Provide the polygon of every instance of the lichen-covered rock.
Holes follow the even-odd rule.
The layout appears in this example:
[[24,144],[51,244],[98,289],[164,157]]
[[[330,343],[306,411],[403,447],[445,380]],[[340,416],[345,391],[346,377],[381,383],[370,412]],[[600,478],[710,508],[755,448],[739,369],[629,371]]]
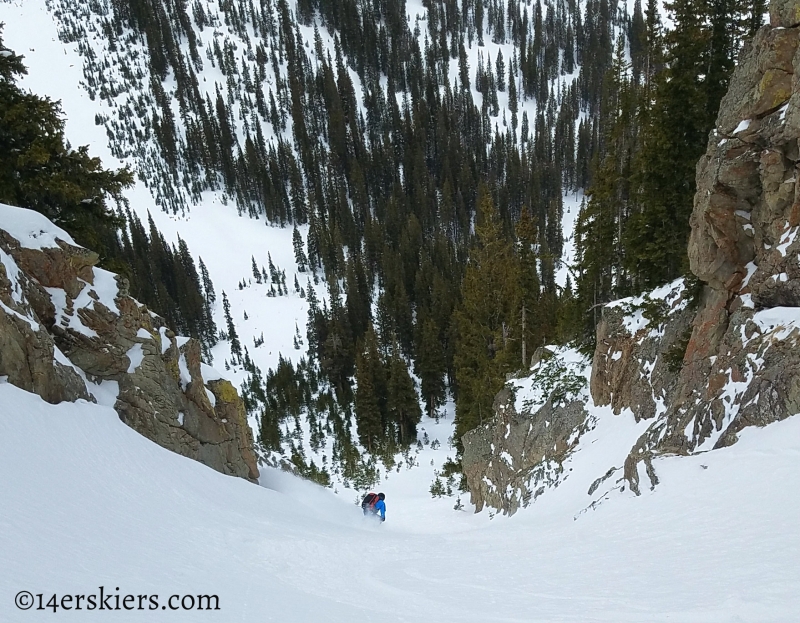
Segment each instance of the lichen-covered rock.
[[770,25],[773,27],[791,28],[800,25],[800,4],[795,0],[772,0],[769,7],[770,17]]
[[[239,451],[248,469],[248,478],[254,480],[258,478],[259,474],[256,458],[252,450],[254,443],[251,429],[248,423],[244,404],[230,381],[222,379],[208,381],[207,385],[215,398],[216,403],[214,407],[218,420],[224,424],[227,431],[238,444]],[[235,445],[231,445],[232,452]]]
[[746,46],[738,61],[736,70],[731,78],[728,92],[721,103],[717,121],[717,129],[722,136],[731,137],[737,133],[747,137],[747,132],[750,128],[745,126],[777,110],[789,100],[793,92],[794,59],[798,46],[796,28],[775,28],[765,27],[760,30]]
[[166,448],[201,462],[221,472],[255,481],[259,474],[244,406],[234,387],[201,362],[200,346],[195,340],[176,336],[165,325],[164,320],[130,297],[126,280],[96,267],[98,255],[76,245],[67,234],[36,213],[0,205],[0,377],[51,402],[79,399],[110,401],[124,423]]

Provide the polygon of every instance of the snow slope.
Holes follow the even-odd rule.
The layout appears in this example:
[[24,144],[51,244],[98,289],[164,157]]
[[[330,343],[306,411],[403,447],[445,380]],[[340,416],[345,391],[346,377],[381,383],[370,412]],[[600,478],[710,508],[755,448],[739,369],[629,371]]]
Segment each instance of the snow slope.
[[[308,305],[292,288],[296,276],[301,287],[308,288],[308,273],[297,273],[294,257],[291,228],[268,227],[265,220],[239,216],[234,206],[219,193],[205,192],[201,201],[184,214],[169,214],[158,207],[150,191],[140,179],[127,193],[132,208],[145,223],[149,213],[169,242],[176,243],[180,235],[196,258],[201,257],[208,268],[218,296],[214,318],[218,328],[225,329],[221,292],[225,292],[230,300],[233,318],[243,347],[247,347],[252,360],[263,372],[276,367],[279,354],[296,361],[307,352],[304,343],[296,351],[293,341],[298,332],[304,342]],[[119,161],[112,153],[105,125],[97,125],[97,116],[114,118],[127,100],[135,95],[122,92],[113,100],[91,99],[86,90],[85,60],[78,50],[79,45],[90,45],[98,57],[114,60],[103,37],[93,34],[85,41],[66,44],[59,40],[58,19],[54,13],[62,5],[46,0],[0,0],[0,22],[5,22],[5,45],[24,55],[29,72],[21,82],[23,87],[61,101],[66,119],[66,135],[74,144],[89,145],[91,153],[100,157],[107,167],[140,166],[132,146],[127,161]],[[241,291],[237,285],[243,280],[252,280],[252,257],[260,267],[267,267],[268,253],[278,269],[285,270],[289,296],[266,298],[269,284],[259,285],[254,282]],[[556,275],[559,285],[564,285],[570,264],[574,261],[573,231],[582,196],[568,193],[564,202],[565,255]],[[474,43],[468,49],[470,73],[474,75],[480,52],[485,62],[502,51],[508,65],[515,54],[512,43],[497,45],[486,35],[484,48]],[[226,370],[225,362],[230,360],[230,343],[222,342],[213,349],[214,365],[238,387],[247,376],[241,368]],[[499,132],[511,131],[507,91],[497,93],[500,112],[495,119]],[[407,13],[412,26],[420,19],[421,37],[425,37],[427,9],[417,0],[407,2]],[[207,62],[201,83],[212,92],[214,83],[225,87],[225,77]],[[536,117],[535,100],[520,100],[519,119],[526,111],[531,124]],[[237,42],[239,36],[221,23],[213,31]],[[450,59],[450,84],[458,84],[458,59]],[[324,27],[321,32],[326,49],[332,49],[332,38]],[[315,286],[319,300],[325,298],[327,288],[321,283]],[[313,40],[313,28],[301,27],[307,42]],[[361,93],[359,77],[351,71],[356,93]],[[473,98],[479,106],[483,96],[473,86]],[[212,37],[212,28],[196,34],[202,39]],[[576,78],[576,74],[558,78],[567,84]],[[108,71],[116,76],[119,69],[113,65]],[[267,138],[271,135],[270,126],[264,125]],[[299,228],[305,238],[307,226]],[[254,346],[263,337],[263,346]]]
[[[596,441],[575,460],[572,478],[528,511],[503,520],[450,511],[448,517],[427,515],[405,505],[402,495],[388,496],[388,521],[380,526],[365,522],[358,508],[324,490],[281,473],[267,472],[262,488],[216,472],[158,447],[121,423],[112,409],[86,403],[51,405],[8,384],[0,383],[0,552],[0,621],[86,620],[94,617],[77,611],[18,611],[11,602],[20,590],[52,595],[99,593],[99,586],[114,594],[157,594],[159,609],[172,594],[219,595],[220,611],[167,611],[170,621],[349,621],[369,619],[388,621],[707,621],[793,621],[800,605],[800,532],[796,528],[800,507],[800,418],[792,418],[760,430],[747,429],[736,446],[688,458],[659,460],[660,487],[639,497],[622,497],[572,518],[586,502],[586,478],[613,445],[633,433],[632,417],[600,417]],[[156,620],[137,610],[91,613],[105,621]]]
[[[420,466],[389,473],[380,486],[387,494],[388,522],[379,528],[362,520],[354,491],[338,488],[340,496],[279,472],[265,470],[261,488],[224,476],[156,446],[123,425],[111,408],[82,403],[53,406],[0,381],[0,621],[87,620],[85,612],[17,611],[11,603],[17,592],[85,594],[119,586],[121,594],[218,594],[220,612],[168,612],[173,621],[349,621],[363,619],[422,621],[658,621],[707,622],[795,620],[800,607],[800,500],[800,417],[759,430],[746,429],[736,446],[692,457],[656,460],[661,485],[637,498],[620,495],[589,510],[588,486],[626,453],[643,430],[630,415],[597,410],[598,422],[570,463],[570,476],[525,512],[508,519],[453,511],[453,498],[431,499],[427,491],[434,471],[446,459],[453,420],[424,420],[421,431],[442,443],[440,450],[423,449],[415,459]],[[292,357],[295,322],[304,336],[306,305],[297,295],[266,299],[267,286],[235,287],[251,275],[251,256],[266,266],[268,251],[277,266],[286,270],[290,293],[294,269],[290,232],[242,216],[211,192],[184,217],[163,214],[141,182],[127,196],[140,217],[151,212],[159,227],[173,243],[179,234],[208,266],[218,294],[227,291],[242,342],[259,368],[274,367],[279,352]],[[24,54],[30,70],[22,85],[63,102],[69,138],[76,144],[85,144],[109,166],[121,165],[111,155],[104,130],[93,121],[99,105],[80,89],[82,59],[72,47],[62,44],[43,0],[0,2],[6,44]],[[566,260],[572,259],[571,230],[581,197],[565,201]],[[103,612],[97,620],[149,620],[156,617],[137,612]],[[227,343],[213,352],[218,370],[229,356]],[[254,349],[252,340],[264,332],[265,345]],[[223,371],[238,384],[241,371]],[[224,327],[220,303],[215,320]]]
[[[215,321],[220,329],[225,327],[220,293],[225,290],[230,300],[234,318],[243,346],[247,346],[255,363],[265,371],[277,364],[279,351],[286,356],[301,355],[292,348],[296,323],[304,337],[308,306],[292,289],[296,269],[290,228],[268,227],[264,220],[239,216],[233,204],[224,205],[218,193],[206,192],[201,202],[184,216],[169,215],[159,208],[148,190],[140,180],[135,186],[126,192],[132,208],[145,223],[149,212],[168,241],[176,243],[180,234],[196,258],[201,256],[207,266],[218,295]],[[23,55],[29,73],[19,82],[23,87],[61,102],[66,118],[65,134],[73,144],[89,145],[91,155],[99,156],[106,167],[120,167],[126,164],[112,155],[104,128],[95,124],[95,114],[103,110],[103,103],[91,99],[81,87],[83,60],[74,47],[60,42],[54,16],[48,12],[45,0],[12,0],[0,3],[0,22],[5,22],[4,37],[5,45]],[[277,268],[285,270],[289,296],[266,299],[269,283],[239,291],[237,285],[242,279],[252,279],[251,257],[255,257],[259,267],[267,267],[268,252]],[[230,357],[229,343],[221,343],[214,352],[216,368],[223,368],[223,360]],[[263,332],[266,343],[256,351],[252,341]],[[234,371],[229,377],[238,385],[245,376]],[[300,285],[306,288],[307,274],[297,273]],[[324,295],[324,286],[319,286],[319,297]],[[244,321],[244,312],[248,313],[251,321]],[[304,236],[307,226],[300,229]]]

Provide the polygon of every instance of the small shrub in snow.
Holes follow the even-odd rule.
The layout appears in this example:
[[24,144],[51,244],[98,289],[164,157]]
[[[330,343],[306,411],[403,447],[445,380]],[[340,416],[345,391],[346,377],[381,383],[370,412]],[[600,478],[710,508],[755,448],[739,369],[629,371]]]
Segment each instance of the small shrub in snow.
[[442,497],[446,495],[445,485],[437,475],[431,486],[430,489],[431,496],[435,498]]

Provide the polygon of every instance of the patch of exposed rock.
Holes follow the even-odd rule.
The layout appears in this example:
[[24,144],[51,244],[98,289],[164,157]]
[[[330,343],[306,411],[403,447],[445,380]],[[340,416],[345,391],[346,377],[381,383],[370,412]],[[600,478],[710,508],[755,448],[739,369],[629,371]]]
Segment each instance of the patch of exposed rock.
[[199,343],[176,335],[165,326],[164,320],[130,297],[125,279],[96,267],[98,255],[79,246],[40,214],[0,205],[0,378],[54,403],[81,399],[113,405],[122,421],[165,448],[201,462],[225,474],[256,480],[258,473],[251,432],[242,402],[233,386],[201,362]]
[[[462,466],[477,513],[487,505],[510,515],[534,501],[549,488],[558,486],[566,477],[564,462],[578,444],[582,434],[591,428],[593,423],[584,406],[586,395],[585,367],[578,364],[564,365],[560,357],[551,355],[536,363],[532,376],[509,383],[495,398],[493,406],[494,416],[489,422],[466,434],[463,439],[464,449]],[[528,400],[520,399],[521,395],[530,396]]]
[[624,409],[630,409],[637,421],[650,419],[662,414],[674,390],[691,329],[691,323],[696,310],[691,292],[687,292],[682,279],[642,296],[624,299],[605,306],[597,330],[597,343],[593,358],[590,388],[595,406],[610,405],[617,416]]

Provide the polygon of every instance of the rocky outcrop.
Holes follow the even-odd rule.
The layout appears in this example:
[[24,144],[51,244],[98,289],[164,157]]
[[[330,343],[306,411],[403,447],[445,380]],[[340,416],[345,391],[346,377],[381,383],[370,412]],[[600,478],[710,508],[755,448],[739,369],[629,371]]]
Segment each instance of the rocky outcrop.
[[584,365],[580,362],[564,362],[558,352],[543,358],[538,356],[531,376],[511,381],[495,398],[493,406],[495,417],[489,422],[465,435],[462,468],[468,483],[472,502],[478,512],[487,506],[512,514],[534,501],[549,488],[558,486],[566,477],[564,462],[578,444],[583,433],[592,428],[594,422],[585,409],[587,390]]
[[[742,53],[704,155],[697,167],[697,185],[688,252],[691,270],[704,286],[693,317],[682,314],[667,322],[662,340],[654,346],[663,352],[656,362],[648,384],[663,397],[663,409],[655,414],[631,392],[617,391],[604,361],[603,333],[623,334],[608,307],[601,322],[591,394],[599,405],[614,393],[615,408],[631,408],[637,417],[655,419],[628,454],[623,474],[634,491],[657,485],[658,475],[648,466],[653,456],[700,452],[732,444],[745,426],[762,426],[800,412],[800,274],[800,175],[800,6],[795,2],[772,2],[771,25],[761,29]],[[674,343],[672,364],[680,363],[678,374],[670,375],[658,369],[660,360],[668,363],[669,342]],[[685,345],[675,336],[685,330],[691,317],[691,333]],[[646,348],[646,341],[639,340],[635,350]]]
[[[590,376],[589,416],[582,422],[561,417],[560,424],[574,429],[540,432],[541,443],[532,438],[540,420],[555,421],[554,412],[546,407],[526,412],[512,408],[506,393],[497,397],[494,421],[464,437],[464,468],[476,507],[486,504],[510,512],[534,498],[531,493],[554,479],[545,475],[547,464],[557,471],[576,444],[567,444],[567,454],[536,453],[532,447],[551,448],[558,439],[576,440],[591,425],[592,409],[607,406],[614,414],[629,413],[646,426],[627,455],[599,475],[587,493],[622,468],[623,478],[614,482],[637,493],[659,484],[653,458],[709,451],[735,443],[739,432],[747,426],[761,426],[800,413],[800,85],[800,4],[795,0],[777,0],[770,5],[770,21],[743,50],[703,158],[697,164],[697,182],[688,252],[691,270],[700,282],[688,288],[681,280],[640,297],[614,302],[603,309]],[[503,451],[513,456],[512,469],[500,462]]]
[[624,299],[605,306],[597,330],[597,343],[592,362],[590,388],[594,404],[598,406],[610,405],[617,416],[624,409],[630,409],[637,421],[654,418],[664,413],[668,401],[674,390],[690,333],[691,322],[696,310],[692,292],[688,292],[682,279],[642,296]]
[[20,274],[12,258],[4,252],[4,232],[0,231],[0,377],[25,390],[39,395],[48,402],[55,403],[80,399],[91,399],[83,380],[73,368],[56,358],[56,348],[44,325],[37,321],[22,291],[30,292],[33,298],[42,302],[49,300],[43,289]]
[[113,405],[122,421],[165,448],[201,462],[221,472],[255,481],[259,477],[251,432],[242,402],[232,385],[202,363],[197,341],[177,336],[165,326],[165,321],[129,296],[126,280],[96,267],[98,255],[74,244],[67,234],[36,213],[0,205],[0,377],[53,403],[83,399]]
[[[715,131],[711,135],[706,153],[697,166],[697,186],[688,253],[692,271],[705,285],[700,307],[693,321],[692,332],[666,413],[648,429],[631,451],[625,466],[625,476],[636,491],[643,480],[639,466],[645,458],[660,454],[685,454],[735,444],[737,433],[747,426],[762,426],[800,412],[800,351],[796,350],[800,336],[800,185],[798,173],[800,158],[800,6],[795,2],[772,2],[771,25],[761,29],[745,49],[731,81],[730,91],[722,101]],[[657,482],[649,476],[650,487]]]

